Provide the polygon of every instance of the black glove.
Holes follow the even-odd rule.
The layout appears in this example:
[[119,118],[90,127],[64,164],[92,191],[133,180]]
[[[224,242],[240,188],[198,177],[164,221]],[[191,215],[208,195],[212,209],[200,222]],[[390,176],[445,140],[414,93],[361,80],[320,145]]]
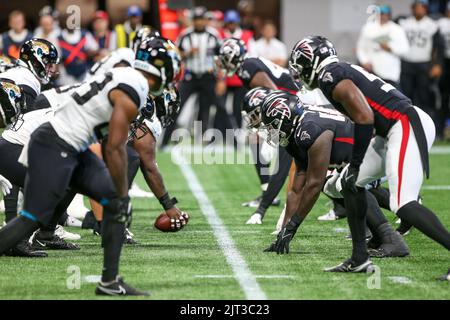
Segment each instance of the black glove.
[[291,220],[286,224],[286,225],[280,232],[277,237],[277,239],[275,245],[275,251],[279,254],[289,253],[289,245],[296,233],[299,225]]
[[354,167],[350,165],[346,171],[345,171],[341,181],[342,188],[351,191],[355,193],[357,192],[357,189],[356,184],[359,173],[359,168]]
[[117,222],[125,224],[128,229],[131,225],[132,217],[132,209],[129,196],[125,197],[112,199],[104,206],[106,210],[110,211],[112,214],[112,218]]

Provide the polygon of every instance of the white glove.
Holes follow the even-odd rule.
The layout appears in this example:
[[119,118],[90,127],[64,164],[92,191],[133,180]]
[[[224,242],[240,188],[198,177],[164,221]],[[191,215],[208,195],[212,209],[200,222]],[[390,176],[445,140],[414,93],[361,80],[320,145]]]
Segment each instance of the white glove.
[[4,196],[9,194],[11,189],[12,189],[12,185],[9,180],[4,177],[1,174],[0,177],[0,188]]
[[262,218],[261,214],[257,213],[255,213],[255,215],[254,213],[246,223],[247,224],[254,224],[252,225],[258,224],[262,224]]

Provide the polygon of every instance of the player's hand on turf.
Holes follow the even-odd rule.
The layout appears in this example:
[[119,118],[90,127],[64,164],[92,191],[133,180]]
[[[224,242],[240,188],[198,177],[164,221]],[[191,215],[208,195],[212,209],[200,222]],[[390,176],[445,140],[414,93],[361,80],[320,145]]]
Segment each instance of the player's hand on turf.
[[279,232],[275,245],[275,251],[279,254],[289,253],[289,247],[290,243],[298,229],[298,225],[291,221],[290,220],[284,228]]
[[344,171],[343,176],[341,182],[343,190],[344,189],[351,191],[355,193],[357,192],[356,184],[359,173],[359,169],[351,166],[349,166],[347,170]]
[[9,194],[11,189],[12,189],[12,185],[9,180],[4,177],[1,174],[0,177],[0,189],[4,196]]

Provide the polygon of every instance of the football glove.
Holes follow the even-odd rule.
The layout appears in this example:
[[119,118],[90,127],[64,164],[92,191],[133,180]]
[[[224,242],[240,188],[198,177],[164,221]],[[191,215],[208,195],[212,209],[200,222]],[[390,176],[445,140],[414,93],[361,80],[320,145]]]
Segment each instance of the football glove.
[[172,232],[176,232],[182,229],[188,223],[189,219],[189,215],[185,212],[181,212],[181,214],[176,218],[172,218],[170,219],[171,223],[171,230]]
[[4,196],[9,194],[11,189],[12,189],[12,185],[9,180],[4,177],[1,174],[0,177],[0,189]]
[[277,236],[277,239],[275,243],[275,252],[277,252],[277,254],[284,254],[284,253],[288,254],[289,252],[289,245],[296,233],[299,225],[290,220]]

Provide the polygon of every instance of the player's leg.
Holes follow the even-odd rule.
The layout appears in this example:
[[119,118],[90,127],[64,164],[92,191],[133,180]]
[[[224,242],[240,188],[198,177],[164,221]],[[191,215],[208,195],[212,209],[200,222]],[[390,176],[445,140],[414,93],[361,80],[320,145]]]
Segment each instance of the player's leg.
[[372,267],[367,250],[366,237],[366,214],[368,206],[365,185],[370,182],[382,176],[384,162],[385,148],[384,138],[379,137],[375,137],[370,144],[361,165],[357,183],[357,193],[346,189],[342,189],[342,194],[344,198],[345,207],[347,211],[347,221],[351,232],[352,240],[352,254],[351,258],[336,266],[324,270],[330,272],[364,272]]
[[247,222],[247,224],[260,224],[267,210],[277,197],[285,182],[291,167],[292,158],[289,154],[283,147],[279,147],[278,160],[278,164],[276,170],[270,177],[268,184],[267,190],[263,193],[260,204],[255,212],[252,216]]
[[102,278],[96,290],[96,294],[111,295],[145,295],[145,293],[138,291],[124,283],[119,276],[119,264],[121,252],[125,237],[125,225],[118,216],[120,212],[117,203],[117,196],[112,179],[104,162],[89,150],[88,150],[79,155],[80,163],[75,170],[71,183],[71,187],[75,190],[99,202],[104,204],[104,215],[102,225],[102,246],[104,250],[104,256]]
[[[390,201],[391,210],[396,213],[399,217],[415,227],[429,237],[439,243],[450,251],[450,233],[442,224],[436,215],[429,209],[420,204],[417,200],[423,181],[423,169],[418,145],[412,128],[407,120],[402,122],[399,122],[392,128],[388,138],[388,149],[386,161],[386,172],[388,177],[391,196]],[[416,108],[422,123],[425,133],[429,150],[435,138],[435,128],[432,119],[422,110]]]
[[14,246],[22,239],[26,239],[40,226],[49,224],[52,218],[56,206],[65,194],[72,174],[77,162],[76,157],[73,152],[74,150],[61,139],[57,135],[51,126],[48,124],[42,126],[35,131],[31,137],[28,152],[28,166],[27,175],[25,180],[24,207],[19,216],[12,221],[0,230],[0,254]]

